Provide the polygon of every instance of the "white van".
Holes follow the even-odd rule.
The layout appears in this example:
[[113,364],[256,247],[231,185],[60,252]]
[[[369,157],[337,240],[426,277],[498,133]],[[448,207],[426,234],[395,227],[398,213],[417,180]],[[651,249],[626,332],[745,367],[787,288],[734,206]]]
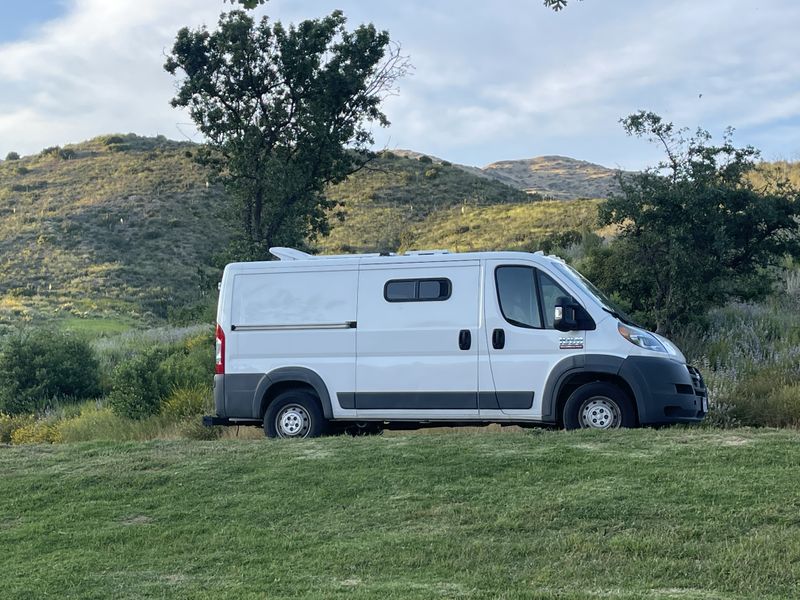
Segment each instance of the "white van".
[[494,423],[605,429],[703,420],[708,409],[704,380],[669,340],[634,325],[588,281],[558,257],[516,252],[449,253],[445,251],[424,251],[393,255],[378,254],[314,256],[289,248],[272,248],[278,261],[228,264],[220,286],[216,334],[215,415],[203,418],[206,425],[262,424],[268,437],[316,437],[333,428],[417,427],[425,424]]

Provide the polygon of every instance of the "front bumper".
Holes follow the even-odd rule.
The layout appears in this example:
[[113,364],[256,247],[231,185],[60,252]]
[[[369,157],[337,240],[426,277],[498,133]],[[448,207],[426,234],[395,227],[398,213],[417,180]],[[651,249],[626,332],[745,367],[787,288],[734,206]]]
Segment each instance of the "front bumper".
[[635,356],[625,359],[619,373],[632,387],[636,400],[640,425],[699,422],[706,416],[708,399],[707,389],[700,373],[696,368],[664,358]]

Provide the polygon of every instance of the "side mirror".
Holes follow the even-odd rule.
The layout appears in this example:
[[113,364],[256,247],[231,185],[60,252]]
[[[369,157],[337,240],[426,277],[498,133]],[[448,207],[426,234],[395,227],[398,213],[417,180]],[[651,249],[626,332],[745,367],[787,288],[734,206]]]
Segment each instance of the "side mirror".
[[577,313],[578,305],[569,297],[558,297],[556,301],[554,315],[554,329],[565,332],[578,330]]

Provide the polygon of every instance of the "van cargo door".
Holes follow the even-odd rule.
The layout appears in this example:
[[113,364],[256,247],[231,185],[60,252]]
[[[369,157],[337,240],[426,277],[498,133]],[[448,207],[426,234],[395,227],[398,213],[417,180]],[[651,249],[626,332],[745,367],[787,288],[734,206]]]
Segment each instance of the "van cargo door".
[[479,307],[480,303],[479,282],[480,267],[478,261],[449,261],[440,263],[380,264],[362,264],[359,276],[355,407],[359,416],[368,418],[449,419],[475,418],[478,414],[477,400]]

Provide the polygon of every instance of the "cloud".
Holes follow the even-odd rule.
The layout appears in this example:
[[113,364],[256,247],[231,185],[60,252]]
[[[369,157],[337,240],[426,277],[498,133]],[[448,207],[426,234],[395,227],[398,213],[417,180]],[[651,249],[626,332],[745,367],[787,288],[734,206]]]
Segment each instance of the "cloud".
[[[338,0],[352,26],[370,20],[402,42],[417,69],[400,84],[400,96],[389,98],[384,107],[393,127],[375,131],[377,145],[415,149],[467,164],[483,164],[500,159],[556,153],[634,169],[654,161],[655,151],[640,141],[627,139],[616,121],[639,108],[653,109],[682,126],[703,126],[717,133],[729,124],[740,129],[740,143],[765,143],[764,155],[797,156],[800,142],[786,133],[800,115],[800,40],[794,29],[800,18],[800,4],[790,0],[756,3],[744,0],[642,0],[614,3],[596,1],[579,3],[556,15],[537,0],[510,0],[501,4],[470,0],[408,1],[401,3],[366,3],[361,0]],[[169,106],[175,82],[161,67],[178,28],[214,22],[226,6],[219,0],[72,0],[65,15],[41,27],[30,38],[0,47],[0,155],[11,150],[25,153],[110,132],[162,133],[173,138],[196,135],[187,116]],[[321,16],[334,8],[322,0],[271,0],[264,11],[285,22]]]
[[199,3],[194,0],[140,0],[134,1],[74,0],[64,17],[42,26],[31,39],[0,46],[0,145],[9,147],[0,149],[31,153],[49,145],[79,141],[95,135],[122,130],[146,134],[163,133],[173,137],[181,135],[175,124],[187,119],[168,105],[172,88],[171,78],[162,68],[164,53],[170,46],[176,31],[184,24],[215,20],[219,7],[216,2]]

